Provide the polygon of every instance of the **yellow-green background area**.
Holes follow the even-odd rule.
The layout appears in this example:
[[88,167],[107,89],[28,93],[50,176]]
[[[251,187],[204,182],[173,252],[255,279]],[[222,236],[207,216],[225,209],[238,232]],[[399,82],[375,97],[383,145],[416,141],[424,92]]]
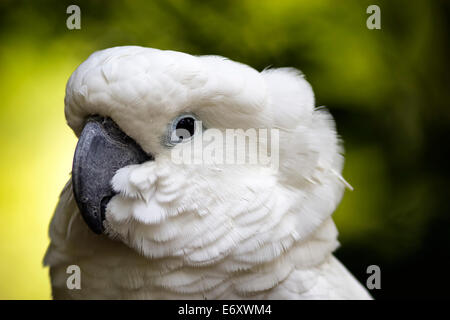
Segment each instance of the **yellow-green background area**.
[[[345,177],[356,190],[347,192],[335,215],[342,245],[336,254],[361,281],[365,282],[367,265],[379,264],[382,274],[382,290],[371,293],[377,298],[432,296],[448,295],[449,241],[448,167],[450,115],[448,47],[449,1],[346,1],[314,0],[267,1],[263,0],[237,1],[14,1],[0,1],[0,299],[47,299],[51,297],[48,272],[41,264],[48,242],[47,229],[61,189],[69,178],[76,138],[65,123],[63,102],[65,85],[72,71],[93,51],[119,45],[138,45],[183,51],[193,54],[219,54],[248,64],[261,71],[267,66],[278,67],[291,66],[301,69],[314,87],[318,106],[326,105],[335,118],[346,149]],[[382,30],[368,30],[366,9],[372,3],[381,7]],[[68,30],[66,9],[72,3],[81,7],[81,30]]]

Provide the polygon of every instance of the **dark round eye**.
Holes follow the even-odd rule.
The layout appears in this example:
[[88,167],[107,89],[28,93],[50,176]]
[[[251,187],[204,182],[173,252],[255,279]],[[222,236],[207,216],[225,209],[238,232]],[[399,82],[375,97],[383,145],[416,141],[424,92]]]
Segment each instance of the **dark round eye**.
[[197,130],[198,125],[198,121],[194,115],[189,114],[185,114],[180,116],[173,120],[170,127],[169,138],[169,144],[173,145],[181,142],[186,141],[193,137]]
[[195,120],[193,117],[187,116],[183,118],[182,118],[176,123],[176,127],[175,128],[177,137],[182,140],[193,136],[195,132]]

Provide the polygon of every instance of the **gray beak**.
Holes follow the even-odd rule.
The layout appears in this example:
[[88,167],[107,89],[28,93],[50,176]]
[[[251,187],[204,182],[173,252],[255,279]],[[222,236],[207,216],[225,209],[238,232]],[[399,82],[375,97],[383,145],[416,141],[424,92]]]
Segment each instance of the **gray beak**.
[[104,118],[96,116],[88,119],[81,134],[76,148],[73,162],[72,177],[74,196],[83,217],[85,221],[92,231],[98,234],[102,233],[104,229],[103,224],[105,217],[105,210],[109,201],[115,194],[111,185],[111,181],[117,170],[131,164],[138,164],[154,159],[151,155],[145,153],[139,145],[122,131],[110,118]]

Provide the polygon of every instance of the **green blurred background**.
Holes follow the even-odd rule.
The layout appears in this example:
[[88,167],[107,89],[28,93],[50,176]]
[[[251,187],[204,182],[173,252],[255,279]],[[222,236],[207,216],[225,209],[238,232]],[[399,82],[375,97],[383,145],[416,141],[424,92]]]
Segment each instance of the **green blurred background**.
[[[449,56],[448,38],[450,10],[449,1],[332,1],[328,0],[252,1],[52,1],[0,1],[0,283],[0,299],[50,299],[48,271],[42,267],[42,258],[48,243],[47,228],[60,191],[69,177],[76,138],[65,123],[63,110],[64,89],[71,72],[94,51],[117,45],[137,45],[182,51],[193,54],[219,54],[250,65],[255,68],[293,66],[303,71],[315,90],[317,105],[326,105],[337,120],[338,131],[345,142],[346,160],[344,175],[356,190],[347,193],[334,216],[340,233],[341,247],[336,254],[351,271],[365,284],[367,265],[375,264],[381,267],[381,289],[370,292],[376,298],[437,297],[449,296],[447,272],[450,266],[449,202],[448,171],[450,125]],[[372,3],[381,7],[382,30],[368,30],[366,9]],[[68,30],[66,9],[72,3],[81,7],[81,30]]]

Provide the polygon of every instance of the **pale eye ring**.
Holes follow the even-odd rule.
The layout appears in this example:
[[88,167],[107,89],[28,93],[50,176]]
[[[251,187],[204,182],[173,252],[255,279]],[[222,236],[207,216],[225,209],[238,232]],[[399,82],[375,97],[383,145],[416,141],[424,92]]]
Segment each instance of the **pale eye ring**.
[[189,141],[198,131],[200,126],[200,122],[195,115],[191,114],[182,114],[173,120],[169,128],[169,144],[174,145],[183,142]]

